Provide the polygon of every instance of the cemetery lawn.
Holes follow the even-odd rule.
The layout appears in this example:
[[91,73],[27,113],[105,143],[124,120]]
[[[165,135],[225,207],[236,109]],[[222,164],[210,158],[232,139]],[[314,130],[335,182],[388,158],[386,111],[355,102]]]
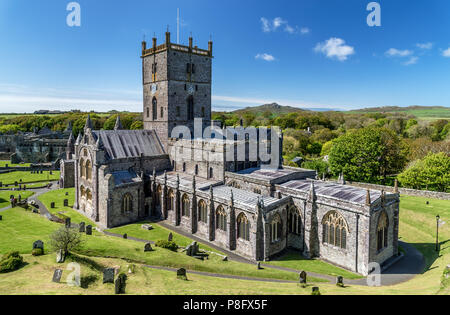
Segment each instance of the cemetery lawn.
[[[60,176],[60,172],[55,170],[51,176],[48,171],[44,171],[43,174],[31,174],[31,171],[17,171],[9,173],[0,174],[0,181],[5,185],[14,185],[16,180],[20,185],[20,183],[24,184],[42,182],[46,182],[59,180]],[[19,180],[22,179],[22,182]]]
[[[45,205],[49,212],[57,216],[59,215],[61,218],[66,217],[70,217],[72,223],[78,224],[84,221],[88,225],[96,226],[93,222],[86,217],[79,213],[73,209],[75,190],[75,188],[64,189],[54,190],[41,195],[37,198]],[[68,199],[69,203],[69,207],[64,207],[64,199]],[[51,207],[51,202],[55,202],[55,207],[53,210]],[[66,191],[69,194],[66,197]],[[64,216],[60,216],[61,213]]]
[[19,194],[21,195],[22,199],[24,199],[28,198],[34,194],[34,192],[28,191],[0,191],[0,209],[4,208],[10,205],[10,196],[13,195],[17,198],[18,198]]
[[[178,246],[183,247],[190,245],[194,241],[191,239],[171,231],[159,225],[159,224],[148,221],[142,221],[144,222],[130,224],[120,227],[107,230],[109,232],[119,234],[121,235],[126,234],[129,236],[145,240],[153,241],[155,242],[159,240],[167,240],[170,233],[172,232],[173,236],[173,240]],[[201,249],[218,253],[223,254],[223,253],[205,245],[206,244],[199,243]],[[142,224],[147,224],[152,225],[154,229],[150,231],[142,229]]]
[[31,165],[30,163],[18,164],[12,164],[10,161],[6,160],[7,161],[3,160],[0,160],[0,167],[6,167],[6,164],[8,164],[8,167],[30,167]]

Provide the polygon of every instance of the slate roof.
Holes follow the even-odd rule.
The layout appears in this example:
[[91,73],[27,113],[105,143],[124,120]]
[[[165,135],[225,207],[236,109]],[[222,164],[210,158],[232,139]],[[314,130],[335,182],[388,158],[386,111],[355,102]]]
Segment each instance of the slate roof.
[[262,198],[265,207],[269,206],[280,201],[279,200],[271,197],[268,197],[248,191],[228,186],[222,185],[220,186],[213,187],[214,198],[220,198],[228,200],[231,200],[231,191],[233,191],[234,203],[239,206],[239,205],[243,205],[249,208],[252,208],[256,212],[257,205],[259,198]]
[[106,152],[109,159],[118,159],[134,157],[140,157],[142,153],[145,156],[158,156],[166,154],[154,130],[102,130],[100,131],[92,131],[97,140],[100,136],[103,147]]
[[[251,168],[240,171],[234,174],[242,175],[252,179],[255,179],[270,182],[272,183],[286,181],[286,177],[291,176],[295,174],[295,178],[299,179],[303,179],[312,176],[310,175],[315,175],[315,171],[297,168],[295,169],[288,169],[286,168],[278,169]],[[289,178],[292,179],[292,177]]]
[[128,171],[116,171],[111,173],[114,179],[115,186],[119,186],[124,184],[137,183],[142,181],[142,180],[134,171],[130,170]]
[[[365,204],[367,191],[366,189],[346,185],[342,185],[332,182],[314,181],[314,185],[315,191],[317,196],[321,196],[330,197],[345,201],[352,202],[360,204]],[[287,182],[280,185],[282,187],[291,189],[299,191],[308,194],[310,190],[311,186],[311,180],[293,180]],[[370,190],[371,201],[372,203],[376,200],[381,197],[381,192],[376,190]]]

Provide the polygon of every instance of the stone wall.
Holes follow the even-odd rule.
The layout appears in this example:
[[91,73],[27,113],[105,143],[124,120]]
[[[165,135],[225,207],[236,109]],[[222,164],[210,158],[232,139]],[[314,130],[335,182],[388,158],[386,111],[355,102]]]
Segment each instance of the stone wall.
[[[400,195],[414,196],[434,198],[442,200],[450,200],[450,193],[438,192],[433,191],[419,190],[404,188],[399,188]],[[366,183],[354,182],[348,182],[347,180],[347,184],[352,186],[376,190],[383,190],[390,193],[394,193],[394,187]]]

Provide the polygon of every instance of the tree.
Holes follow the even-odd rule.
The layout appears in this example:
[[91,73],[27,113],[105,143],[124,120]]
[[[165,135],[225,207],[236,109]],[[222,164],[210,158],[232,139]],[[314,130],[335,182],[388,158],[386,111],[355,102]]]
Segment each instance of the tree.
[[57,251],[62,250],[65,255],[69,254],[70,251],[79,248],[82,242],[81,234],[74,229],[63,227],[54,232],[50,237],[50,244],[53,249]]
[[404,142],[391,130],[384,128],[376,128],[370,127],[357,130],[344,135],[333,141],[333,145],[330,151],[329,160],[331,172],[336,175],[344,173],[347,179],[355,181],[377,182],[381,175],[385,181],[387,175],[402,171],[405,165],[408,152],[408,148]]
[[399,181],[403,186],[418,189],[422,189],[446,192],[450,192],[450,156],[443,152],[441,152],[436,154],[430,153],[423,159],[415,162],[406,170],[398,176]]
[[323,174],[327,175],[329,170],[329,164],[323,160],[317,159],[318,160],[308,161],[304,162],[302,165],[303,168],[307,169],[311,169],[316,171],[319,176],[323,175]]

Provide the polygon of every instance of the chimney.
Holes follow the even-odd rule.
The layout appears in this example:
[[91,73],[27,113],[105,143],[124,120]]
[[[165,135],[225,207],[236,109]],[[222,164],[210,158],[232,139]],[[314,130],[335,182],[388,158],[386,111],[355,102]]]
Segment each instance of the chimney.
[[156,51],[157,43],[157,39],[155,36],[152,40],[153,44],[153,49],[155,49]]
[[213,43],[214,42],[210,41],[208,43],[208,50],[211,57],[212,57],[213,53]]
[[169,46],[170,44],[170,39],[171,41],[170,36],[170,32],[167,32],[165,33],[166,37],[166,45]]

